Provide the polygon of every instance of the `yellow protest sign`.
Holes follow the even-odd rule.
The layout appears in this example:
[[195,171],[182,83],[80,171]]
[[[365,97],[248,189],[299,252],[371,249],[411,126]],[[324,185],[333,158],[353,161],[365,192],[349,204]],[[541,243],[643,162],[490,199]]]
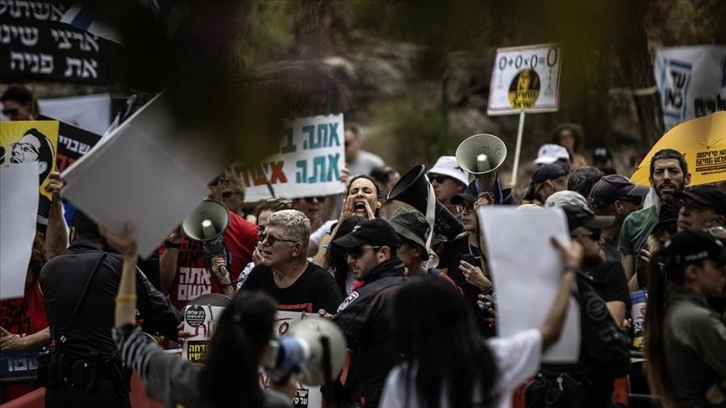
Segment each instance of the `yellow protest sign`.
[[51,195],[45,191],[45,187],[49,182],[49,174],[56,170],[56,159],[59,125],[57,121],[1,121],[0,126],[0,168],[16,163],[39,162],[39,190],[40,196],[39,215],[46,218],[50,207]]
[[668,148],[676,150],[683,154],[688,165],[688,169],[691,174],[691,186],[726,181],[726,112],[716,112],[710,115],[681,123],[670,130],[656,143],[635,171],[631,178],[634,183],[649,185],[650,165],[652,156],[660,150]]

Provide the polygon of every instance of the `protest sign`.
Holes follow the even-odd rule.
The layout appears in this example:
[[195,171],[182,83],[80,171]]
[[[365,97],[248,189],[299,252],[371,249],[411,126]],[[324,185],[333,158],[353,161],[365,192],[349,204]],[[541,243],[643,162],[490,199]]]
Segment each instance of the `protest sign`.
[[207,183],[222,172],[225,166],[217,147],[192,130],[178,128],[173,120],[166,95],[160,94],[122,124],[108,137],[98,142],[92,151],[74,162],[63,174],[66,184],[63,193],[64,197],[98,223],[120,234],[126,220],[134,221],[138,242],[139,254],[145,257],[152,253],[169,232],[175,229],[184,218],[194,210],[208,193]]
[[38,172],[38,162],[28,162],[0,168],[0,299],[22,297],[25,292],[25,282],[36,230],[38,195],[35,184]]
[[110,49],[109,42],[87,32],[60,22],[67,6],[59,2],[41,1],[5,0],[0,3],[0,77],[7,79],[11,78],[99,84],[107,84],[110,70]]
[[717,111],[726,111],[726,46],[720,45],[700,45],[696,46],[665,48],[656,50],[654,70],[655,79],[661,96],[665,129],[667,130],[682,122],[695,118],[701,117]]
[[517,114],[524,109],[527,113],[540,112],[549,112],[558,110],[559,104],[559,82],[562,53],[560,46],[555,44],[544,44],[527,46],[497,49],[490,85],[490,90],[487,115],[496,115]]
[[208,349],[209,342],[215,330],[220,317],[225,307],[205,305],[191,304],[185,307],[184,312],[184,332],[191,333],[191,336],[185,340],[182,349],[182,358],[196,362],[202,362]]
[[345,166],[344,145],[344,133],[343,114],[300,118],[287,122],[286,131],[281,140],[279,152],[250,167],[239,165],[232,169],[246,186],[245,197],[246,202],[255,202],[272,196],[270,189],[274,191],[275,196],[292,198],[338,194],[344,191],[345,187],[340,181],[340,170]]
[[[95,145],[100,140],[101,136],[64,122],[58,121],[59,126],[58,137],[58,149],[56,159],[57,171],[62,172],[67,168],[75,161],[90,151]],[[43,115],[39,115],[39,120],[53,120],[55,119]]]
[[517,181],[523,131],[526,113],[548,112],[557,111],[559,107],[559,82],[562,57],[561,46],[554,44],[535,45],[497,49],[490,86],[487,115],[497,115],[520,114],[515,150],[511,184],[515,185]]
[[[565,245],[569,244],[570,238],[564,213],[560,208],[523,208],[519,209],[489,206],[478,209],[479,222],[486,238],[487,256],[497,296],[497,336],[506,337],[527,329],[537,328],[546,318],[559,291],[563,267],[561,256],[549,240],[552,235]],[[580,347],[580,316],[578,302],[570,296],[569,308],[561,337],[543,356],[543,362],[554,363],[573,363],[578,360]],[[516,234],[502,234],[501,231],[517,231]]]
[[112,110],[112,103],[110,95],[106,94],[100,94],[76,96],[57,98],[46,98],[38,100],[39,109],[42,114],[55,120],[59,120],[71,125],[96,134],[103,134],[109,126],[111,122]]
[[26,350],[4,350],[0,355],[0,379],[11,381],[35,380],[38,366],[37,358],[41,350],[37,348]]
[[[294,408],[321,408],[323,405],[323,399],[320,386],[310,386],[299,383],[293,402]],[[273,333],[278,337],[284,336],[292,325],[306,318],[306,312],[294,312],[278,310]],[[260,372],[260,380],[263,387],[268,388],[270,380],[269,374],[265,372]],[[318,315],[313,315],[315,319]]]
[[38,205],[38,217],[41,222],[47,219],[49,213],[52,196],[45,190],[45,186],[50,182],[49,177],[50,173],[56,170],[56,158],[59,123],[54,121],[5,121],[0,123],[0,167],[10,166],[15,164],[33,161],[39,163],[38,188],[40,201]]

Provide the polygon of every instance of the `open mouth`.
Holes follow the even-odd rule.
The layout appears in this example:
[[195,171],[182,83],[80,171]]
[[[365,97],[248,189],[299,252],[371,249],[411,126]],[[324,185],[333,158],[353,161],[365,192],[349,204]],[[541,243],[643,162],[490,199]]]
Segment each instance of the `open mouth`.
[[358,202],[354,204],[354,210],[358,211],[360,210],[365,211],[366,209],[365,203],[363,202]]

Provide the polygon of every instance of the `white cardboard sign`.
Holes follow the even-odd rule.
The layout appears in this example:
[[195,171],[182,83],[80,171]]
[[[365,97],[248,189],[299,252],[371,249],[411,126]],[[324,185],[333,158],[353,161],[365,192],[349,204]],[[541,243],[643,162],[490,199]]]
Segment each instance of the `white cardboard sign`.
[[557,111],[559,107],[559,84],[562,55],[561,47],[556,44],[536,45],[497,49],[490,85],[490,90],[487,115],[498,115],[517,114],[523,110],[528,113]]

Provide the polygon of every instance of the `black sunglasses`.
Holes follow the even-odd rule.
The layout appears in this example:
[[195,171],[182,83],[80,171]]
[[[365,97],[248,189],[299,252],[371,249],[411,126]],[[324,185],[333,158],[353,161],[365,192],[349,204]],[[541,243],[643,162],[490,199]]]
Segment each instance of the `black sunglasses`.
[[431,182],[435,181],[439,184],[443,184],[447,179],[451,179],[452,178],[444,175],[428,175],[429,178]]
[[457,211],[461,213],[468,210],[469,211],[473,211],[474,207],[474,205],[467,202],[460,204],[458,204],[455,206]]
[[601,230],[599,229],[595,229],[587,233],[577,234],[571,235],[571,238],[589,237],[592,240],[596,242],[600,240],[601,238]]
[[3,109],[2,111],[3,115],[4,115],[8,117],[13,117],[17,115],[19,111],[19,109],[15,108],[10,108],[8,109]]
[[382,247],[380,246],[370,246],[365,245],[353,248],[352,248],[347,251],[347,253],[351,258],[355,259],[359,259],[364,253],[366,248],[370,248],[377,251]]
[[304,197],[304,199],[306,202],[310,204],[314,204],[316,199],[318,203],[322,203],[325,202],[326,198],[326,196],[312,196],[310,197]]
[[259,242],[263,242],[267,241],[270,246],[274,245],[275,243],[279,241],[284,242],[291,242],[296,243],[299,241],[294,240],[279,238],[269,234],[266,234],[262,233],[264,234],[259,234]]

